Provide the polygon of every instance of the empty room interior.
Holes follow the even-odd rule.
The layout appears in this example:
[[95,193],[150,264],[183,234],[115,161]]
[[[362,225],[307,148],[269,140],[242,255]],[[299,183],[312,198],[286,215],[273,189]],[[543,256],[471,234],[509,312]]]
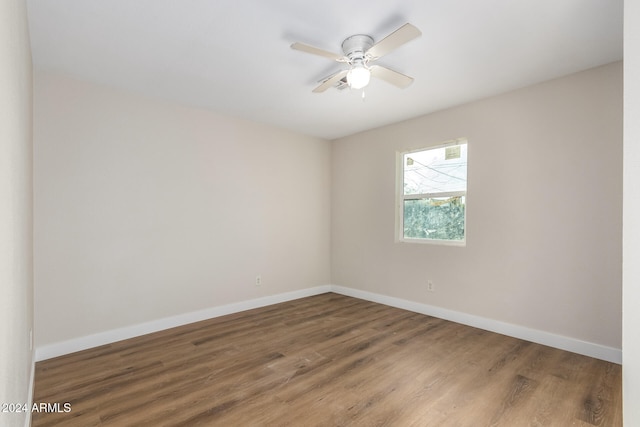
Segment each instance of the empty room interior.
[[209,425],[622,426],[640,426],[640,350],[640,266],[640,115],[639,4],[621,0],[501,1],[296,2],[289,0],[159,2],[155,1],[6,0],[0,7],[1,246],[0,426]]

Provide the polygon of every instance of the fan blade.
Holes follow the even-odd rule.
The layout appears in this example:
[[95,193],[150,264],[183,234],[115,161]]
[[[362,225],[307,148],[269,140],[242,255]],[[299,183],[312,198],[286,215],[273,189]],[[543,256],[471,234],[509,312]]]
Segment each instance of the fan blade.
[[296,42],[291,45],[291,49],[297,50],[316,55],[321,56],[337,61],[344,61],[344,57],[340,55],[330,52],[326,51],[322,49],[307,45],[302,43]]
[[400,88],[406,88],[412,83],[414,79],[410,77],[398,72],[382,66],[376,65],[372,65],[370,69],[372,76],[379,78],[387,82]]
[[404,44],[418,37],[422,34],[419,29],[412,25],[407,23],[371,47],[365,54],[370,57],[370,60],[375,60],[389,53]]
[[348,74],[348,70],[342,70],[328,77],[317,87],[312,91],[315,93],[319,93],[323,92],[343,78]]

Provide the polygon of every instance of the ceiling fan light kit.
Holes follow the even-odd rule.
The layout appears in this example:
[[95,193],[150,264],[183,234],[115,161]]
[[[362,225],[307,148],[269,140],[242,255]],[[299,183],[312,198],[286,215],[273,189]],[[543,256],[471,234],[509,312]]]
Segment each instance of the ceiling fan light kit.
[[354,65],[348,72],[346,77],[348,85],[353,89],[361,89],[365,87],[369,84],[371,75],[370,69],[366,68],[364,64]]
[[343,56],[301,43],[293,43],[290,48],[317,55],[348,64],[349,69],[339,71],[321,81],[320,85],[312,91],[316,93],[321,93],[333,86],[343,87],[344,83],[353,89],[362,89],[369,84],[372,75],[400,88],[405,88],[413,82],[413,78],[383,66],[369,64],[422,34],[415,26],[407,23],[375,44],[372,37],[360,34],[351,36],[345,39],[342,44]]

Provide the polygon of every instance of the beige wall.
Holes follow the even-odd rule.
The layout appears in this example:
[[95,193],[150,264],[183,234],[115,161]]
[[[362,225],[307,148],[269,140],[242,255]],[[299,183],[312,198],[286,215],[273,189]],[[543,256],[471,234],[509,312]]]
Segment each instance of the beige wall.
[[625,0],[624,75],[625,94],[624,109],[624,232],[623,257],[624,261],[623,280],[624,305],[623,310],[623,390],[624,426],[640,426],[640,352],[640,310],[638,306],[640,299],[640,147],[640,77],[640,5],[637,1]]
[[[37,345],[40,346],[226,304],[330,283],[329,237],[330,142],[224,116],[149,99],[38,70],[35,80],[34,160],[35,164],[35,274]],[[262,275],[262,286],[255,287],[255,276]]]
[[[30,347],[30,334],[33,323],[32,234],[32,68],[25,2],[20,0],[2,0],[0,6],[0,260],[0,403],[29,403],[30,394],[30,379],[33,363],[33,352]],[[23,426],[29,420],[24,413],[0,413],[0,426]]]
[[[619,349],[621,344],[622,140],[622,63],[615,63],[510,93],[337,140],[332,145],[332,280],[335,284],[422,303]],[[394,242],[396,151],[432,145],[461,136],[469,139],[467,247],[458,247]],[[436,292],[426,292],[426,280],[434,281]]]

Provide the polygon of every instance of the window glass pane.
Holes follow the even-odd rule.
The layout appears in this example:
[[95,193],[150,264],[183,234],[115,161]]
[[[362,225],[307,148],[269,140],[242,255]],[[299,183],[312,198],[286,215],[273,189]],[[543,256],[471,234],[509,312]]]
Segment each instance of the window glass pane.
[[405,195],[445,192],[466,191],[467,171],[467,143],[458,145],[442,147],[404,154],[403,159],[403,186]]
[[464,240],[465,220],[465,196],[458,196],[454,197],[444,197],[410,200],[404,200],[404,219],[403,224],[405,238],[448,240]]

